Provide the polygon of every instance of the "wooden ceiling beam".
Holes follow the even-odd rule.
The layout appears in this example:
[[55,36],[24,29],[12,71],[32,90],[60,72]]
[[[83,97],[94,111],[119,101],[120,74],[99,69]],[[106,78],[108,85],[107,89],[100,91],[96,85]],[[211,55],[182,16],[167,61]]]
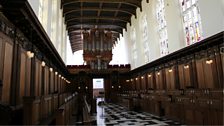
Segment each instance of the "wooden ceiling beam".
[[[98,18],[100,16],[103,3],[102,2],[99,4],[99,8],[97,14]],[[96,21],[98,24],[99,20],[99,19],[97,19]]]
[[75,44],[71,43],[71,47],[76,48],[83,48],[83,43],[81,43]]
[[[105,30],[108,30],[113,31],[119,33],[123,34],[121,33],[123,33],[123,29],[119,28],[113,28],[115,29],[110,28],[112,29],[108,28],[105,28]],[[81,29],[79,28],[70,28],[69,30],[68,28],[68,33],[70,36],[71,32],[79,31]],[[87,29],[86,27],[87,31],[88,30],[93,28],[89,28]]]
[[83,45],[83,41],[71,41],[71,45]]
[[83,44],[81,45],[72,45],[70,46],[74,49],[81,49],[79,50],[83,49]]
[[83,45],[79,44],[81,45],[78,44],[76,45],[71,45],[72,48],[83,48]]
[[[77,12],[81,10],[82,8],[82,11],[97,11],[100,9],[97,7],[85,7],[79,8],[81,7],[76,8],[78,7],[68,8],[67,7],[63,9],[63,14],[64,16],[74,13],[72,12]],[[136,11],[132,9],[126,8],[119,8],[121,9],[115,8],[111,8],[111,7],[109,8],[102,8],[99,10],[103,11],[114,12],[116,12],[114,11],[126,13],[132,15],[136,15]]]
[[92,27],[96,25],[101,26],[115,27],[115,26],[119,28],[126,28],[127,24],[124,22],[116,22],[116,24],[112,24],[108,22],[103,22],[99,23],[93,22],[83,22],[77,21],[79,22],[71,21],[69,22],[67,22],[67,29],[74,27],[80,27],[82,25],[83,26],[87,26]]
[[99,19],[113,21],[111,20],[119,21],[127,23],[131,23],[130,18],[128,17],[112,17],[106,16],[102,17],[104,16],[99,17],[95,16],[83,16],[69,17],[66,16],[65,19],[66,24],[68,21],[74,21],[82,19],[82,21],[85,20],[89,20],[93,19],[94,20],[98,19],[99,21]]
[[69,39],[70,40],[79,41],[83,41],[82,38],[78,38],[70,36]]
[[61,5],[62,9],[65,5],[67,5],[75,3],[85,2],[94,3],[98,3],[102,2],[107,3],[120,3],[130,5],[136,7],[140,7],[141,9],[141,0],[62,0]]
[[113,25],[105,25],[101,24],[103,25],[99,25],[96,23],[93,23],[89,24],[79,24],[73,25],[70,27],[67,28],[71,30],[74,29],[80,28],[83,27],[81,28],[85,30],[86,29],[95,28],[97,24],[97,28],[104,29],[123,29],[125,26],[121,24]]
[[118,23],[114,24],[108,23],[100,23],[90,22],[86,23],[76,22],[68,22],[67,25],[67,29],[73,28],[76,27],[74,28],[80,27],[81,29],[81,25],[84,30],[86,26],[87,27],[95,27],[96,25],[100,27],[103,26],[101,27],[110,28],[122,28],[126,29],[127,24],[123,22]]
[[[118,10],[119,10],[122,4],[120,3],[119,2],[117,9],[118,7]],[[116,11],[114,15],[114,17],[117,17],[118,11],[117,11]],[[113,22],[114,24],[114,21]]]

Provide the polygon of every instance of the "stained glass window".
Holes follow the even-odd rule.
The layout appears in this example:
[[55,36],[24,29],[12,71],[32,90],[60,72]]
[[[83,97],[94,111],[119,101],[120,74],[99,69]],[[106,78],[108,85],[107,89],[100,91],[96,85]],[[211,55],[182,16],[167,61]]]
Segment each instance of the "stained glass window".
[[136,32],[135,28],[132,28],[131,35],[132,50],[132,61],[133,65],[132,63],[134,69],[135,67],[136,69],[137,63],[137,49],[136,45],[137,47],[136,42]]
[[158,32],[159,36],[160,48],[160,52],[161,56],[167,55],[169,53],[168,46],[168,39],[167,28],[167,24],[165,19],[165,15],[164,0],[159,0],[157,1],[156,12],[156,16],[158,24]]
[[184,27],[185,33],[186,39],[185,37],[186,44],[187,46],[199,41],[202,39],[202,32],[201,23],[200,12],[198,6],[198,0],[179,0],[181,8],[181,12],[182,12]]
[[150,57],[149,52],[150,54],[149,50],[149,46],[148,33],[148,25],[146,17],[146,15],[144,15],[143,14],[142,19],[140,23],[140,26],[142,34],[142,40],[143,38],[142,43],[142,44],[144,47],[144,57],[145,63],[148,63],[150,61]]

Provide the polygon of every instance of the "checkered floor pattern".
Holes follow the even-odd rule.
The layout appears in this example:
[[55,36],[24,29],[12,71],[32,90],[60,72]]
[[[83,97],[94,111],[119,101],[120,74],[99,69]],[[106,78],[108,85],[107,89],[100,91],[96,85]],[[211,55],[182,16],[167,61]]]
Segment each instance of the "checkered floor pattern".
[[143,112],[139,112],[129,111],[123,107],[118,105],[112,104],[105,104],[107,105],[99,106],[97,108],[97,115],[92,118],[96,120],[96,124],[100,126],[114,125],[115,126],[123,126],[132,125],[139,126],[156,125],[162,125],[160,126],[169,125],[182,125],[178,122],[175,122],[171,120],[163,118],[147,113]]

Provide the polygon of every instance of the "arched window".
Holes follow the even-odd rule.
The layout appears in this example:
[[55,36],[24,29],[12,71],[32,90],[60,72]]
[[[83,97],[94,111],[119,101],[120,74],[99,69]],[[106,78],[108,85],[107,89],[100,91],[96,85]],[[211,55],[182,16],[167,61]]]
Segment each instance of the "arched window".
[[156,16],[158,24],[158,32],[159,36],[160,48],[160,52],[161,56],[167,55],[169,53],[168,46],[168,39],[167,28],[167,24],[165,19],[165,15],[164,0],[157,0],[156,12]]
[[183,21],[185,33],[186,39],[185,37],[186,44],[187,46],[199,41],[202,39],[202,34],[201,21],[200,14],[198,6],[198,0],[179,0],[180,2],[181,10],[183,18]]
[[145,14],[142,16],[142,18],[139,25],[140,25],[142,37],[142,43],[144,50],[144,57],[145,63],[148,63],[150,60],[149,44],[149,41],[148,34],[149,36],[148,31],[148,27],[147,18]]
[[134,69],[135,68],[137,67],[137,49],[136,45],[137,47],[136,42],[136,32],[135,28],[132,28],[131,32],[131,36],[130,40],[131,38],[132,50],[132,61],[133,65],[132,63]]

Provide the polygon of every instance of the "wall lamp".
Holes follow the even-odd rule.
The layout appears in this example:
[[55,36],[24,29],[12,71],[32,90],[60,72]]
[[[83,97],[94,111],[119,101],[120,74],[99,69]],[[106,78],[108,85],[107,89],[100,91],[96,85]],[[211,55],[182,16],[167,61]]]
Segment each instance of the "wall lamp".
[[184,68],[184,69],[188,69],[189,67],[189,65],[185,65]]
[[42,68],[43,67],[45,66],[45,62],[43,60],[41,63]]
[[29,58],[33,58],[34,57],[34,53],[30,51],[27,51],[26,53],[28,57]]
[[168,72],[170,73],[174,70],[171,69],[169,69]]
[[213,63],[213,60],[209,59],[207,61],[206,59],[206,64],[208,64],[208,65]]

